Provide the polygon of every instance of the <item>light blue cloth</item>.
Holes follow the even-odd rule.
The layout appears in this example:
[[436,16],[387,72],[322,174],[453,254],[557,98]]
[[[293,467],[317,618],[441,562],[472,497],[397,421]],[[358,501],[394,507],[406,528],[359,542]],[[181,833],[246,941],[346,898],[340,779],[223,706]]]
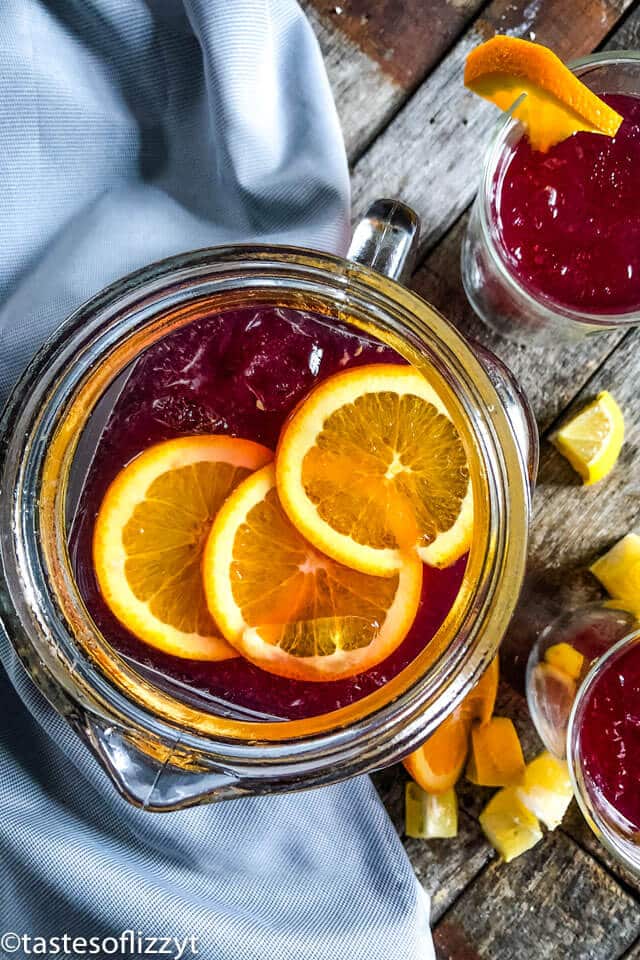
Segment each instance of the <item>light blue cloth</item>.
[[[159,257],[224,241],[275,240],[341,251],[346,245],[349,216],[348,172],[337,119],[315,38],[292,0],[1,0],[0,17],[0,402],[42,340],[74,307],[115,278]],[[144,814],[121,801],[89,752],[33,688],[2,635],[0,653],[10,681],[0,672],[0,934],[115,936],[129,929],[155,937],[197,937],[198,955],[213,960],[426,960],[433,955],[428,923],[428,901],[367,778],[301,795],[240,800],[163,816]]]

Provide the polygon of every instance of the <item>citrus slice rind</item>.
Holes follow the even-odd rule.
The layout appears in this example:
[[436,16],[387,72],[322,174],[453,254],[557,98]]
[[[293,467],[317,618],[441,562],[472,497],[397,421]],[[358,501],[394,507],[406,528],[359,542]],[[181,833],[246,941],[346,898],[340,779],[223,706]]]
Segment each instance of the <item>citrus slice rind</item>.
[[211,531],[203,559],[203,577],[210,610],[227,640],[247,659],[263,669],[280,676],[307,681],[329,681],[354,676],[385,660],[402,642],[415,618],[420,598],[423,568],[416,557],[407,560],[396,574],[387,578],[372,577],[345,567],[318,552],[291,523],[279,503],[273,465],[268,465],[245,480],[234,492],[221,509]]
[[413,779],[428,793],[435,794],[443,793],[453,787],[459,778],[463,770],[468,751],[471,720],[462,708],[458,706],[436,729],[422,746],[404,758],[403,764]]
[[422,561],[434,566],[447,566],[469,550],[473,524],[473,500],[465,447],[439,394],[423,375],[408,365],[384,364],[359,367],[334,375],[315,388],[299,406],[283,429],[276,453],[276,473],[279,499],[293,523],[314,546],[335,560],[364,573],[386,577],[400,569],[406,556],[417,553]]
[[204,435],[184,437],[156,444],[131,461],[116,477],[102,501],[94,527],[93,554],[95,573],[104,601],[121,623],[140,640],[164,652],[181,658],[214,661],[236,656],[236,651],[225,641],[209,613],[201,581],[200,563],[206,537],[216,512],[233,488],[246,476],[272,459],[273,453],[257,443],[224,436]]
[[623,118],[580,81],[553,51],[542,45],[510,36],[497,35],[471,51],[466,60],[464,78],[465,85],[475,93],[506,111],[511,110],[513,116],[525,125],[529,141],[534,149],[546,151],[552,146],[579,131],[615,136]]

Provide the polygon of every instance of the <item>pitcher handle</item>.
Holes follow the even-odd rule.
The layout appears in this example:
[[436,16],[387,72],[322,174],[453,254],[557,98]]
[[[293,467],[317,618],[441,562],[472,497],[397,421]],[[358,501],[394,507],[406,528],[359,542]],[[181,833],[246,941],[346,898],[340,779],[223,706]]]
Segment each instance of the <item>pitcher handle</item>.
[[401,283],[407,283],[414,269],[417,252],[420,227],[419,217],[412,209],[400,201],[391,199],[378,199],[369,208],[355,229],[347,255],[348,260],[369,267],[377,272]]

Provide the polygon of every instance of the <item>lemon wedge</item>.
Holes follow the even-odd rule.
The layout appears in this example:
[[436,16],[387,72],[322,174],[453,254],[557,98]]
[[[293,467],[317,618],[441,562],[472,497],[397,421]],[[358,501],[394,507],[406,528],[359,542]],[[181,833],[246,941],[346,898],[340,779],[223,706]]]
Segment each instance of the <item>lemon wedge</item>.
[[440,794],[431,794],[425,791],[416,783],[408,780],[405,790],[405,831],[408,837],[423,839],[451,838],[456,836],[458,831],[458,810],[456,794],[453,787]]
[[501,856],[505,862],[509,862],[528,850],[543,838],[537,817],[522,803],[515,786],[509,786],[498,791],[491,799],[479,817],[480,824],[488,840]]
[[518,797],[525,807],[551,830],[555,829],[561,822],[573,796],[573,791],[567,765],[547,751],[543,751],[539,756],[527,764],[521,782],[516,789]]
[[564,423],[556,433],[551,437],[551,441],[583,479],[584,485],[591,485],[604,478],[613,468],[618,458],[624,439],[624,420],[622,412],[612,395],[607,390],[597,394],[597,398]]
[[640,618],[640,535],[633,533],[629,533],[619,541],[605,554],[593,563],[589,569],[614,599],[621,601],[622,605]]

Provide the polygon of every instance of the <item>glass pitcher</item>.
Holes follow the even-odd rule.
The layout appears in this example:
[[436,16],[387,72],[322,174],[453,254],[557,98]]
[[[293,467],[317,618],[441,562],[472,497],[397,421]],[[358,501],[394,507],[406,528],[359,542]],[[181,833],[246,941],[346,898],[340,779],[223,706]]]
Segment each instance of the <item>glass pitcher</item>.
[[[397,201],[376,201],[356,229],[347,259],[293,247],[227,246],[174,256],[121,279],[78,309],[41,349],[14,390],[0,422],[0,554],[4,575],[0,587],[0,617],[17,656],[38,688],[92,750],[123,797],[147,811],[163,811],[245,795],[295,790],[330,783],[395,762],[422,743],[469,691],[494,656],[514,609],[524,574],[533,482],[537,466],[537,432],[528,404],[508,370],[492,354],[467,342],[436,310],[402,285],[413,267],[419,228],[415,213]],[[90,617],[76,585],[68,550],[68,521],[77,470],[78,445],[119,380],[144,349],[204,312],[250,302],[311,310],[360,330],[379,329],[398,352],[416,363],[426,362],[458,413],[469,460],[476,512],[474,539],[458,599],[435,636],[412,662],[388,683],[354,703],[301,724],[295,720],[258,720],[220,710],[204,711],[158,687],[115,650]]]

